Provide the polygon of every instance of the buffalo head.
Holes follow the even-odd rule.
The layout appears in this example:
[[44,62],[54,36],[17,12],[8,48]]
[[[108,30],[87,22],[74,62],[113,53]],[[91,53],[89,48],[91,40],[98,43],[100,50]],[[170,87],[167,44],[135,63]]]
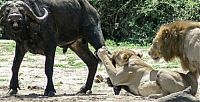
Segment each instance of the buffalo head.
[[34,21],[38,23],[41,23],[45,21],[48,15],[48,11],[44,8],[43,7],[44,12],[43,16],[40,17],[35,14],[34,12],[25,2],[21,1],[17,1],[13,0],[15,1],[8,1],[1,6],[0,11],[0,17],[2,21],[3,19],[2,23],[3,21],[5,26],[6,24],[8,28],[9,25],[10,30],[15,31],[21,30],[22,29],[25,22],[26,22],[26,18],[28,17]]

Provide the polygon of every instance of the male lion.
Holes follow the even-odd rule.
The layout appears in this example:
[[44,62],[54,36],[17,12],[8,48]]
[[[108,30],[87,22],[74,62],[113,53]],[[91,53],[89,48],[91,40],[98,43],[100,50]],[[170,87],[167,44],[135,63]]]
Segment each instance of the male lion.
[[193,93],[191,94],[195,95],[197,90],[198,85],[198,81],[197,80],[199,76],[200,66],[200,22],[186,21],[178,21],[163,25],[162,25],[158,31],[155,38],[154,38],[152,46],[149,52],[150,57],[156,61],[158,61],[163,57],[165,61],[170,61],[176,57],[180,59],[182,67],[184,70],[188,70],[193,73],[193,77],[195,77],[196,78],[192,78],[195,83],[192,85]]
[[[119,94],[119,93],[122,87],[123,88],[127,91],[135,95],[148,96],[152,97],[157,98],[176,92],[181,91],[188,87],[192,83],[190,80],[191,73],[185,74],[173,71],[163,71],[155,70],[149,65],[144,62],[141,58],[142,55],[131,50],[125,50],[119,51],[112,53],[111,58],[110,56],[105,48],[100,48],[97,53],[100,59],[106,68],[107,72],[114,87],[115,94]],[[121,68],[122,66],[121,70],[117,70],[116,67],[119,67],[115,65],[119,65]]]

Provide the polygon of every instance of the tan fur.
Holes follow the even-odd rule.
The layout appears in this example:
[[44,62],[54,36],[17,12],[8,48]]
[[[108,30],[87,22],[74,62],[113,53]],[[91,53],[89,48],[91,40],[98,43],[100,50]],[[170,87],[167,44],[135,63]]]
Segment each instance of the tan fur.
[[104,78],[100,75],[96,75],[95,79],[94,80],[95,83],[100,83],[104,81]]
[[155,61],[158,60],[163,57],[166,61],[170,61],[176,57],[180,59],[181,65],[184,70],[189,70],[189,72],[192,72],[191,78],[192,77],[194,83],[191,86],[193,90],[192,94],[196,94],[196,93],[198,86],[198,80],[200,69],[200,22],[186,21],[177,21],[164,25],[162,25],[158,31],[155,38],[154,38],[152,46],[150,49],[149,54]]
[[[136,95],[146,96],[155,97],[159,97],[164,96],[168,94],[183,90],[184,89],[190,85],[190,83],[187,79],[188,75],[177,73],[179,72],[167,71],[159,71],[155,70],[149,65],[144,62],[141,58],[140,54],[130,50],[117,51],[117,52],[112,53],[112,57],[110,58],[106,49],[102,48],[100,49],[99,49],[97,53],[102,62],[105,66],[108,74],[110,78],[113,85],[116,86],[124,85],[129,87],[131,93],[135,94]],[[121,64],[119,65],[123,68],[120,70],[116,70],[115,65],[112,64],[113,60],[116,61],[116,64]]]
[[155,60],[158,60],[163,57],[166,61],[170,61],[175,58],[177,57],[180,58],[182,66],[182,67],[184,70],[188,70],[192,72],[194,72],[200,69],[200,41],[199,43],[200,37],[200,22],[184,21],[178,21],[163,25],[162,25],[158,31],[155,38],[154,38],[152,46],[149,52],[150,56]]

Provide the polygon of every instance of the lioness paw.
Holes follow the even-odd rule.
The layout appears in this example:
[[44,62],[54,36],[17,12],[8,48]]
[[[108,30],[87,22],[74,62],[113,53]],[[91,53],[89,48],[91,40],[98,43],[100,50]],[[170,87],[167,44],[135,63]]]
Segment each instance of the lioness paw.
[[98,49],[97,54],[100,59],[105,55],[108,55],[108,51],[106,47],[104,45],[102,48]]

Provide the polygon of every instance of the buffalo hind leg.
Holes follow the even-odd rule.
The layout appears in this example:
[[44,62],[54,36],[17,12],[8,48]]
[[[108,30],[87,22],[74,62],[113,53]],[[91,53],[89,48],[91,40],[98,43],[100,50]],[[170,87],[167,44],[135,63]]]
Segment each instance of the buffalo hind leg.
[[104,46],[105,46],[105,42],[101,28],[100,23],[99,21],[98,25],[90,27],[89,28],[87,32],[86,30],[87,35],[88,35],[87,39],[91,45],[95,48],[96,51],[100,48]]
[[83,61],[87,66],[89,70],[86,83],[82,88],[81,86],[80,92],[79,90],[78,94],[81,93],[85,93],[90,90],[91,90],[94,78],[97,68],[98,64],[98,60],[90,50],[88,47],[88,42],[86,40],[82,39],[79,39],[71,45],[68,47],[77,54]]
[[87,37],[86,35],[85,39],[80,39],[78,40],[73,44],[69,47],[84,61],[84,62],[88,67],[89,71],[86,83],[81,89],[78,93],[85,93],[89,90],[91,90],[95,74],[96,74],[96,72],[99,60],[97,56],[96,54],[96,56],[92,53],[88,47],[88,42],[93,46],[96,51],[97,52],[99,48],[105,46],[105,41],[102,32],[100,24],[100,22],[98,22],[97,25],[95,25],[84,27],[85,31],[83,32],[86,33]]
[[27,51],[23,48],[25,47],[20,46],[17,42],[16,44],[15,53],[14,61],[13,59],[12,72],[12,77],[10,83],[10,90],[8,94],[13,95],[13,94],[17,94],[18,90],[16,89],[19,88],[18,78],[18,74],[21,63],[26,52]]

